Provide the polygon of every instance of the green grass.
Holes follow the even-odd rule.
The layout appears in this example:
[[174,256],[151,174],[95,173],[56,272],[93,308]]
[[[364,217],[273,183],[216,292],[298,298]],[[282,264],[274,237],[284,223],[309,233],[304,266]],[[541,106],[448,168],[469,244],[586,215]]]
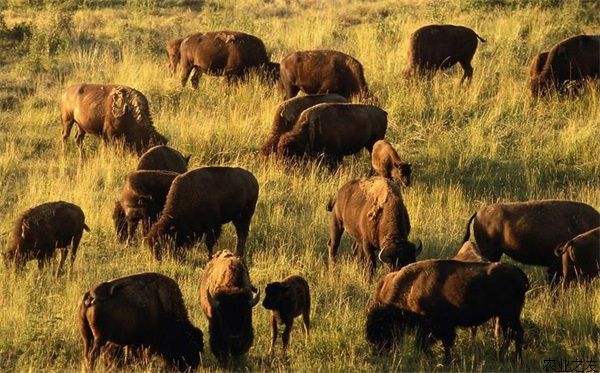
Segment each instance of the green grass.
[[[54,278],[50,268],[40,272],[32,262],[20,276],[0,267],[0,371],[70,371],[80,369],[82,346],[76,324],[76,304],[87,289],[104,280],[141,271],[157,271],[174,277],[181,286],[193,322],[206,332],[208,327],[199,305],[199,281],[207,255],[203,243],[190,251],[185,263],[154,261],[146,247],[119,245],[110,220],[113,201],[118,198],[126,173],[135,168],[136,158],[86,137],[87,160],[81,163],[72,138],[61,152],[59,100],[64,87],[79,82],[116,83],[135,87],[147,95],[156,125],[182,153],[192,155],[191,166],[232,165],[244,167],[257,175],[261,191],[246,250],[252,281],[259,287],[293,273],[304,275],[311,284],[313,331],[306,344],[298,324],[294,330],[288,357],[268,358],[269,335],[268,312],[259,305],[254,311],[255,342],[244,363],[247,370],[308,371],[438,370],[479,371],[542,370],[544,358],[597,359],[600,354],[600,283],[570,289],[553,298],[544,282],[543,269],[523,266],[532,284],[523,313],[527,345],[522,368],[507,359],[497,359],[490,325],[480,328],[477,339],[470,343],[467,330],[460,330],[451,367],[440,368],[441,348],[435,348],[433,359],[415,351],[411,334],[390,356],[373,356],[364,338],[365,306],[375,285],[367,282],[348,252],[349,240],[344,237],[339,263],[333,272],[325,268],[328,215],[324,205],[342,183],[370,172],[368,154],[348,158],[334,174],[314,163],[289,169],[259,156],[258,149],[269,133],[273,112],[282,98],[275,88],[263,85],[255,77],[246,85],[227,87],[221,78],[203,76],[198,90],[184,89],[167,73],[164,46],[168,38],[197,31],[226,29],[245,31],[261,37],[275,61],[293,50],[331,48],[350,53],[362,62],[370,89],[377,95],[389,118],[387,137],[414,168],[414,185],[403,192],[413,227],[410,237],[424,241],[423,258],[450,258],[458,248],[467,218],[481,205],[492,202],[552,198],[580,200],[600,209],[600,96],[597,84],[575,99],[550,98],[547,102],[535,102],[529,98],[526,82],[529,58],[564,38],[579,33],[597,33],[600,11],[593,2],[514,1],[358,1],[208,0],[204,2],[176,1],[99,1],[73,0],[62,9],[51,1],[12,0],[1,6],[3,19],[0,25],[0,174],[0,232],[8,231],[20,211],[43,202],[61,199],[81,205],[92,232],[84,235],[72,275]],[[460,87],[460,68],[438,75],[430,82],[405,82],[401,77],[410,33],[424,24],[445,22],[473,27],[488,42],[479,46],[473,62],[474,78],[470,87]],[[129,370],[161,370],[160,359],[146,359],[125,367]],[[236,244],[234,230],[228,225],[217,247],[230,249]],[[206,343],[202,370],[216,370],[216,363]]]

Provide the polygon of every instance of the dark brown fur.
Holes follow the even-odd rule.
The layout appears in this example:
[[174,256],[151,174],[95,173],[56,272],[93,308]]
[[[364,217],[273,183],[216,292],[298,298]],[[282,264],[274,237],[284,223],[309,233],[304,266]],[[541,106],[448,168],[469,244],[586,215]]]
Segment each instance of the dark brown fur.
[[567,286],[573,281],[580,281],[584,282],[592,280],[600,275],[600,226],[591,230],[576,236],[555,250],[555,255],[562,257],[562,263],[563,285]]
[[179,173],[186,173],[190,157],[191,156],[185,157],[178,151],[170,147],[163,145],[159,145],[151,148],[142,155],[138,161],[137,170],[156,170],[171,171]]
[[403,162],[397,152],[387,140],[379,140],[373,145],[373,149],[371,153],[371,163],[374,170],[381,176],[402,184],[402,186],[406,187],[410,186],[411,181],[412,167],[410,163]]

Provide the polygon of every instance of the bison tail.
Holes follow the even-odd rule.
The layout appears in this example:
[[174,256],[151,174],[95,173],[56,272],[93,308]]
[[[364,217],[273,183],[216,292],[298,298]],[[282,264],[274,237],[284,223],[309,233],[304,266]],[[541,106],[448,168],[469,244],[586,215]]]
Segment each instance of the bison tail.
[[367,315],[366,326],[366,338],[376,352],[381,352],[390,350],[393,346],[397,336],[400,335],[403,317],[403,312],[396,307],[377,302],[371,305]]
[[464,244],[465,242],[469,241],[470,237],[470,229],[472,221],[474,220],[477,214],[477,212],[476,212],[472,214],[467,223],[466,228],[465,235],[464,235],[462,243]]
[[476,33],[475,32],[475,36],[483,43],[486,43],[486,40],[484,39]]
[[90,232],[92,230],[88,227],[90,226],[87,226],[84,222],[83,227],[83,228],[86,232]]

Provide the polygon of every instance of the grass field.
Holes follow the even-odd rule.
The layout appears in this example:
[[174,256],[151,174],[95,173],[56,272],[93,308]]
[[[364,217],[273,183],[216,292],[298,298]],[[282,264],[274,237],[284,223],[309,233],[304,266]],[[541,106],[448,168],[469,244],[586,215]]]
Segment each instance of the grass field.
[[[412,334],[389,356],[373,356],[364,337],[365,306],[373,289],[349,254],[349,238],[343,239],[340,261],[333,272],[325,268],[328,215],[325,203],[345,181],[369,173],[368,154],[348,158],[335,174],[315,163],[290,169],[260,156],[258,150],[269,132],[273,113],[282,97],[277,90],[252,78],[248,84],[227,87],[221,78],[202,76],[199,89],[181,88],[178,79],[168,74],[164,46],[168,38],[193,32],[224,29],[244,31],[262,37],[274,61],[295,50],[331,48],[351,54],[364,64],[366,79],[389,118],[387,137],[413,166],[414,185],[403,192],[413,228],[411,238],[423,240],[423,258],[450,258],[459,246],[467,219],[474,210],[485,203],[550,198],[574,199],[600,208],[600,97],[598,85],[588,87],[580,97],[536,102],[530,98],[526,83],[529,59],[569,35],[599,32],[600,8],[596,2],[539,0],[519,1],[503,0],[409,1],[291,0],[123,1],[75,0],[65,3],[47,0],[7,0],[0,8],[0,232],[8,232],[20,211],[43,202],[62,199],[82,206],[91,232],[85,234],[72,273],[55,279],[50,268],[40,272],[32,261],[21,276],[0,267],[0,371],[71,371],[81,369],[82,347],[76,323],[76,307],[83,292],[101,281],[141,271],[158,271],[178,280],[193,322],[207,334],[207,322],[199,307],[199,281],[207,256],[203,243],[191,250],[184,264],[168,259],[159,264],[141,244],[126,248],[118,242],[110,220],[114,200],[118,198],[127,172],[135,168],[136,158],[86,136],[87,159],[81,163],[72,138],[61,152],[59,101],[64,87],[79,82],[116,83],[134,87],[147,95],[156,126],[181,153],[192,155],[191,166],[234,165],[249,169],[259,180],[261,191],[246,250],[251,277],[258,288],[293,273],[305,276],[311,285],[313,330],[306,343],[297,322],[288,356],[267,357],[270,340],[267,311],[259,305],[254,310],[255,341],[241,369],[275,371],[438,371],[543,371],[545,359],[598,359],[600,355],[600,282],[568,289],[553,299],[540,268],[522,266],[532,282],[523,313],[526,343],[523,366],[517,366],[510,358],[498,359],[491,326],[481,328],[475,341],[470,343],[467,330],[460,330],[451,366],[441,368],[441,345],[430,358],[414,350]],[[474,79],[469,87],[460,87],[460,68],[436,76],[431,82],[406,82],[402,78],[410,32],[431,22],[467,25],[487,40],[474,55]],[[151,358],[128,365],[124,369],[156,371],[163,367],[161,359]],[[228,226],[216,248],[233,248],[236,240],[233,228]],[[217,370],[216,362],[205,343],[202,370]],[[7,235],[1,237],[3,251]]]

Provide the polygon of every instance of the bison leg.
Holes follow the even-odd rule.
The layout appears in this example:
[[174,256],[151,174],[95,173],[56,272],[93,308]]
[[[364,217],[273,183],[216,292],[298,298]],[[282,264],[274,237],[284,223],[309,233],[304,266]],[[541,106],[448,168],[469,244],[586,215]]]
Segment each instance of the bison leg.
[[510,343],[513,339],[515,343],[515,356],[518,362],[522,362],[522,352],[523,336],[524,332],[518,314],[516,316],[506,317],[500,317],[499,320],[500,327],[502,330],[504,338],[501,346],[499,352],[499,357],[503,357],[506,353],[508,349]]
[[88,358],[87,356],[88,363],[90,370],[93,370],[96,362],[99,356],[102,348],[106,343],[106,341],[102,339],[96,338],[95,338],[91,349],[88,353]]
[[191,82],[192,87],[195,89],[197,89],[199,85],[199,81],[202,75],[202,71],[197,67],[193,67],[193,72],[190,80]]
[[302,313],[303,327],[305,334],[307,340],[310,333],[310,303],[309,303]]
[[208,251],[208,255],[209,261],[212,257],[213,253],[213,249],[217,241],[220,236],[222,229],[221,225],[216,227],[210,228],[206,233],[205,243],[206,243]]
[[72,113],[62,112],[61,132],[63,144],[63,148],[64,150],[64,145],[70,134],[72,127],[75,122]]
[[464,71],[464,73],[461,79],[461,85],[467,79],[470,83],[473,73],[473,69],[470,63],[470,61],[461,61],[459,62]]
[[283,352],[285,356],[287,349],[287,348],[289,344],[290,336],[294,320],[293,318],[288,319],[290,320],[285,320],[285,327],[282,336],[283,348]]
[[270,319],[271,323],[271,344],[269,352],[272,355],[274,353],[278,332],[278,327],[277,318],[275,314],[271,313]]
[[283,99],[287,100],[294,97],[298,94],[300,90],[299,87],[293,85],[289,83],[287,84],[285,84],[284,82],[283,87],[285,98]]
[[59,263],[56,271],[55,276],[58,277],[61,275],[63,266],[64,266],[64,262],[66,261],[67,253],[67,248],[60,248],[62,249],[58,249],[60,257]]
[[74,237],[71,247],[70,264],[70,271],[72,271],[73,270],[74,262],[76,258],[77,252],[83,232],[81,232],[81,233]]
[[186,87],[185,86],[190,74],[194,68],[194,67],[189,61],[185,61],[181,63],[182,68],[181,81],[182,87]]
[[85,154],[83,146],[83,141],[85,136],[85,132],[78,126],[77,131],[78,129],[75,139],[76,146],[78,147],[80,157],[82,160],[85,156]]
[[332,213],[330,220],[330,233],[328,243],[327,243],[329,251],[329,265],[331,266],[335,263],[335,258],[337,255],[341,237],[344,231],[343,224],[336,218],[335,213]]
[[454,328],[450,328],[446,330],[442,330],[439,336],[442,342],[444,349],[444,365],[449,365],[451,362],[451,351],[455,341],[456,335]]
[[369,277],[369,281],[372,281],[374,277],[376,269],[377,257],[375,253],[375,248],[371,246],[368,242],[364,241],[362,245],[362,253],[368,273]]
[[239,219],[233,221],[234,226],[236,231],[237,239],[236,251],[235,253],[239,258],[243,257],[244,253],[245,246],[249,231],[250,221],[252,214],[249,214],[249,216],[243,216]]

